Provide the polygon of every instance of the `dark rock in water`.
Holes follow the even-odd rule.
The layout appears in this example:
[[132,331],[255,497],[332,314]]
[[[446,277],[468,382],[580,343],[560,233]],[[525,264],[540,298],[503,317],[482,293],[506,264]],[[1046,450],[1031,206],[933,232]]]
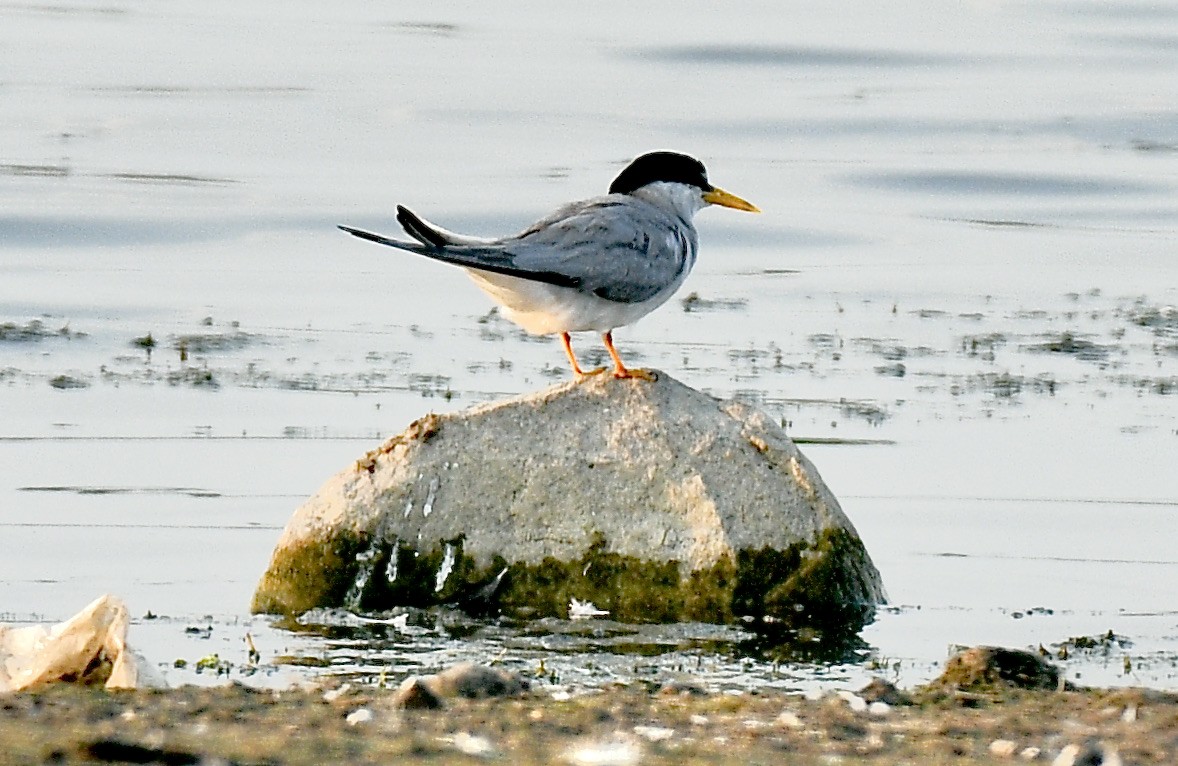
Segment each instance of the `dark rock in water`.
[[885,597],[880,578],[855,530],[809,461],[771,418],[741,403],[718,401],[659,372],[656,383],[599,376],[452,414],[426,416],[328,481],[291,519],[253,598],[253,611],[293,614],[324,605],[376,611],[394,606],[477,603],[517,617],[567,616],[573,598],[628,622],[683,621],[727,622],[749,616],[781,623],[862,623]]
[[1028,651],[986,646],[979,646],[963,650],[949,659],[942,674],[929,686],[967,690],[983,690],[996,687],[1032,689],[1057,689],[1060,685],[1060,671],[1038,655]]

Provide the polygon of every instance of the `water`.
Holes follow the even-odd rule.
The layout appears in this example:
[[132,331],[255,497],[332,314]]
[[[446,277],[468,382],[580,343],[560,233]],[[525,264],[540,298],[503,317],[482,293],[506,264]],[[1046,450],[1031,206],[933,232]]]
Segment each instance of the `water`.
[[[1072,657],[1067,673],[1082,682],[1178,687],[1178,479],[1172,471],[1178,444],[1178,110],[1178,8],[1140,3],[975,3],[957,6],[768,3],[714,11],[680,4],[403,8],[365,2],[336,13],[319,4],[114,2],[103,5],[0,5],[0,263],[0,350],[0,609],[10,621],[63,620],[104,590],[122,595],[138,618],[131,638],[177,682],[209,680],[170,664],[217,652],[243,670],[250,632],[267,665],[252,678],[279,683],[324,671],[376,676],[473,657],[548,668],[567,682],[694,673],[716,684],[849,685],[878,672],[910,685],[930,677],[953,644],[1045,645],[1113,631],[1133,644]],[[694,387],[753,402],[787,422],[857,525],[893,602],[865,632],[862,659],[838,664],[740,659],[741,633],[684,626],[568,638],[569,626],[378,629],[340,624],[294,633],[247,614],[249,598],[285,519],[327,477],[428,410],[444,411],[545,386],[568,375],[556,341],[529,339],[501,320],[460,272],[345,237],[336,222],[391,232],[397,202],[453,229],[486,235],[517,230],[562,201],[601,192],[628,158],[659,147],[687,151],[707,161],[714,182],[760,205],[763,216],[709,209],[697,218],[704,252],[684,291],[700,301],[671,304],[616,336],[627,361],[662,368]],[[587,365],[605,360],[594,337],[575,341]]]

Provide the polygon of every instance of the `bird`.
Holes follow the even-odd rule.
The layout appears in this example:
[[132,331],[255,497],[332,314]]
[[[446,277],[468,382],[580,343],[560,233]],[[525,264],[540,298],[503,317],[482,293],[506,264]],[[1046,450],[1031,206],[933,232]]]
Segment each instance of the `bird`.
[[502,309],[506,317],[533,335],[558,334],[577,380],[605,370],[583,371],[572,348],[570,332],[597,331],[612,360],[614,378],[655,379],[650,371],[626,367],[613,343],[613,329],[631,324],[665,303],[683,284],[697,259],[698,239],[692,218],[710,204],[758,214],[757,206],[710,183],[704,164],[690,155],[669,151],[655,151],[638,156],[616,176],[605,195],[568,203],[517,234],[500,238],[472,237],[449,231],[398,205],[396,219],[413,241],[403,241],[344,225],[338,228],[356,237],[461,267]]

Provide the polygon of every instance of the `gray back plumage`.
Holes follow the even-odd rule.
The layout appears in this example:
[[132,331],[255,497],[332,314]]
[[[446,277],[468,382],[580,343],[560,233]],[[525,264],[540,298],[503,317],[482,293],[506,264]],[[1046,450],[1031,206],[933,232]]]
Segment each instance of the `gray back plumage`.
[[502,240],[500,246],[516,267],[525,270],[555,271],[575,279],[579,288],[605,299],[623,303],[642,303],[669,288],[677,287],[694,264],[697,250],[697,237],[693,224],[633,196],[614,194],[567,205],[514,237]]

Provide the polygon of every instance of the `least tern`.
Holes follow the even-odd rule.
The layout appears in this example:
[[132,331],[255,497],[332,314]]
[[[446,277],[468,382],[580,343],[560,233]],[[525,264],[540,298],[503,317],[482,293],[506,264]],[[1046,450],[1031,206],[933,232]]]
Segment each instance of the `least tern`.
[[606,195],[569,203],[515,235],[494,240],[461,235],[432,224],[401,205],[397,207],[397,220],[415,242],[401,241],[342,225],[341,229],[358,237],[462,267],[482,290],[500,305],[508,318],[531,334],[559,334],[575,375],[587,375],[581,368],[571,345],[569,332],[599,331],[614,364],[614,377],[652,377],[646,371],[626,368],[614,346],[611,331],[634,322],[666,302],[682,285],[697,259],[698,241],[693,216],[709,204],[760,213],[753,204],[710,184],[703,163],[685,154],[662,151],[639,156],[616,177]]

